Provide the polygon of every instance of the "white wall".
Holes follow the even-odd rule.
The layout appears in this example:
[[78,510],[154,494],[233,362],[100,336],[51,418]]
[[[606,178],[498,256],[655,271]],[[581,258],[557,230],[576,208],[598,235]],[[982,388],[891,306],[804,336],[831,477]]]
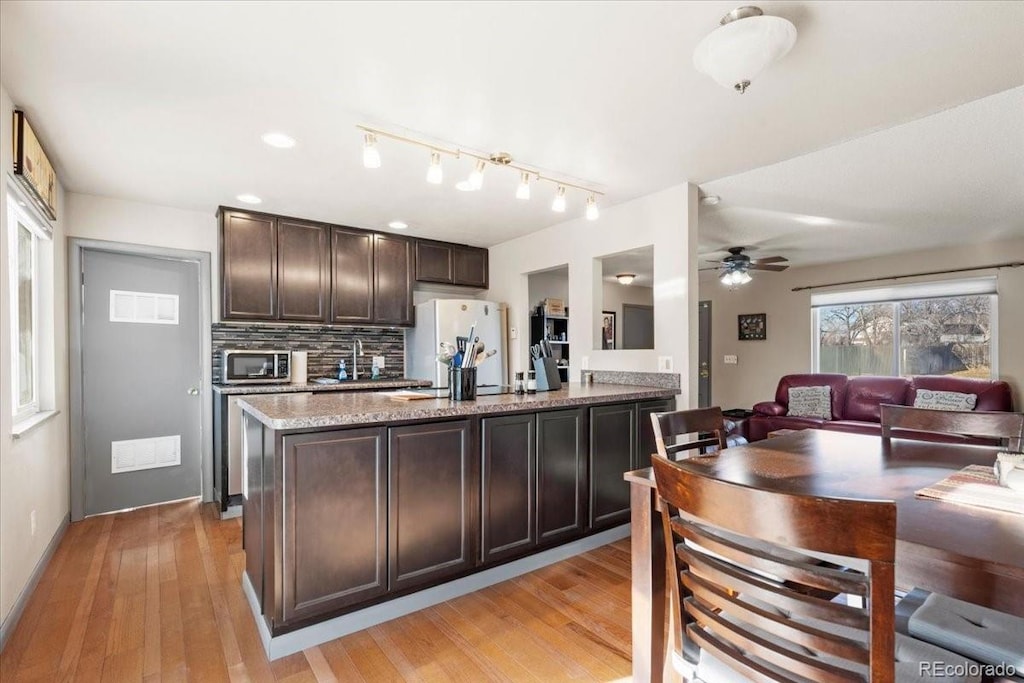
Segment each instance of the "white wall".
[[569,297],[569,287],[568,266],[553,270],[530,274],[528,281],[529,292],[528,299],[529,308],[533,311],[545,298],[552,298],[561,299],[566,307],[570,308],[569,313],[572,313]]
[[[696,281],[697,186],[683,184],[603,210],[599,221],[571,220],[490,248],[491,288],[486,298],[509,303],[512,325],[518,328],[519,338],[510,342],[512,371],[525,369],[528,359],[530,296],[527,274],[568,264],[570,312],[569,339],[572,346],[570,377],[578,379],[584,356],[589,358],[589,368],[607,370],[658,371],[658,356],[671,356],[675,372],[681,373],[684,379],[679,406],[696,405],[696,380],[691,368],[696,368]],[[593,350],[599,328],[602,293],[601,264],[598,257],[650,245],[654,245],[655,350]],[[577,340],[591,341],[578,346]]]
[[[633,304],[649,306],[654,306],[654,297],[653,288],[634,285],[623,285],[617,282],[604,281],[602,285],[602,299],[601,310],[616,312],[615,344],[617,349],[623,349],[623,304]],[[657,308],[654,310],[655,318],[658,314]]]
[[[785,374],[811,371],[812,341],[810,291],[791,292],[794,287],[1024,260],[1024,238],[1012,240],[913,252],[871,259],[789,269],[781,273],[754,273],[753,283],[730,290],[718,282],[714,273],[706,273],[700,280],[700,299],[712,301],[712,404],[728,408],[748,408],[758,401],[772,400],[779,377]],[[1008,381],[1014,389],[1014,405],[1018,411],[1024,407],[1024,272],[1023,267],[993,271],[998,281],[998,378]],[[737,314],[767,313],[767,341],[737,341]],[[983,275],[985,270],[952,275],[915,278],[922,281]],[[724,365],[723,355],[738,355],[738,365]],[[872,286],[872,284],[837,288],[841,290]],[[905,283],[915,281],[907,279],[887,282]]]
[[[0,620],[6,620],[48,546],[69,513],[67,318],[66,308],[65,247],[66,204],[63,187],[57,186],[57,222],[53,223],[52,264],[53,288],[40,294],[49,302],[50,315],[39,323],[51,335],[53,364],[51,406],[60,413],[14,440],[12,436],[10,291],[8,280],[8,231],[6,206],[7,196],[7,173],[13,169],[12,130],[13,104],[6,90],[0,86],[0,165],[4,172],[0,180],[0,261],[3,275],[0,279],[0,391],[3,397],[0,412]],[[30,516],[35,510],[37,523],[35,534],[31,533]],[[60,152],[48,147],[51,160]]]

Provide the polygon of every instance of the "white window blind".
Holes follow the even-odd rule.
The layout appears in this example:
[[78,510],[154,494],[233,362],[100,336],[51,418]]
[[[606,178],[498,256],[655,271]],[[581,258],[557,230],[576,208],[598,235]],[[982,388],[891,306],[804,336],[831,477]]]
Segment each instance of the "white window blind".
[[916,283],[868,289],[817,293],[811,295],[811,308],[831,306],[874,303],[960,296],[995,294],[997,290],[997,279],[993,276],[985,277]]

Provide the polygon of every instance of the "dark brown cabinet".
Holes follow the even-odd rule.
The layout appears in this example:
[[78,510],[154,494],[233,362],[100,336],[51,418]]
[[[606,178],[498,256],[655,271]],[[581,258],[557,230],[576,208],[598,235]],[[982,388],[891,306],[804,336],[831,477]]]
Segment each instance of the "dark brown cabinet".
[[281,580],[283,622],[289,623],[358,603],[387,592],[387,452],[384,427],[343,430],[285,436],[283,440],[283,502],[286,525],[282,540],[283,570]]
[[535,418],[533,414],[526,414],[481,419],[481,478],[481,558],[483,562],[499,560],[525,553],[536,544],[534,516],[535,506],[535,475],[536,461]]
[[328,264],[328,234],[323,225],[280,219],[278,223],[278,311],[280,320],[327,322],[330,275]]
[[372,233],[354,229],[338,227],[332,227],[330,252],[332,281],[331,292],[331,322],[340,323],[369,323],[373,321],[374,309],[373,277],[374,269],[374,246]]
[[278,318],[278,299],[277,295],[278,273],[277,261],[278,253],[277,224],[274,218],[260,215],[237,212],[223,212],[221,218],[222,319],[274,320]]
[[637,418],[638,422],[637,431],[638,446],[636,450],[636,461],[632,464],[631,469],[637,469],[649,467],[651,463],[651,455],[657,451],[651,415],[655,413],[673,411],[675,403],[673,399],[661,399],[650,401],[645,401],[637,404],[638,414]]
[[418,239],[415,246],[416,261],[415,278],[417,282],[447,284],[479,288],[487,288],[489,283],[488,274],[488,250],[462,245]]
[[637,404],[618,404],[590,408],[589,469],[590,493],[590,527],[596,528],[628,522],[630,517],[630,500],[629,487],[623,478],[624,473],[633,469],[637,458]]
[[585,528],[586,479],[585,475],[587,447],[585,439],[584,409],[575,409],[537,413],[537,537],[539,543],[553,543],[581,534]]
[[475,567],[478,522],[479,451],[474,448],[470,421],[463,420],[390,428],[389,472],[391,497],[388,504],[389,524],[389,580],[392,592],[424,585]]
[[412,244],[409,239],[383,234],[375,234],[374,239],[374,289],[373,300],[374,322],[383,324],[410,325],[414,323],[413,294],[413,251]]

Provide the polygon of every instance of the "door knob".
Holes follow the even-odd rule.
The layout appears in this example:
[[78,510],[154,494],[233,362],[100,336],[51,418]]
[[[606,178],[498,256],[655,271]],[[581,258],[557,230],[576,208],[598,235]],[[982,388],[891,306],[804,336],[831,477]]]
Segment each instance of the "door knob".
[[190,387],[188,390],[188,394],[194,396],[199,395],[199,389],[195,387]]

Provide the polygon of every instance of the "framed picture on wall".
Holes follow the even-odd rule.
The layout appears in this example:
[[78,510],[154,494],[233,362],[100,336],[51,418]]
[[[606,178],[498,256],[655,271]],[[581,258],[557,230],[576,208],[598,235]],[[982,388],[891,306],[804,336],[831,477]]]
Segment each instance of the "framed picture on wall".
[[759,314],[742,314],[738,315],[738,340],[766,340],[766,314],[761,313]]
[[54,170],[36,135],[21,111],[15,111],[13,124],[14,142],[14,176],[29,192],[30,198],[50,220],[56,220],[56,178]]
[[612,311],[602,311],[602,329],[601,333],[602,343],[601,348],[607,350],[611,350],[615,349],[616,329],[616,313]]

